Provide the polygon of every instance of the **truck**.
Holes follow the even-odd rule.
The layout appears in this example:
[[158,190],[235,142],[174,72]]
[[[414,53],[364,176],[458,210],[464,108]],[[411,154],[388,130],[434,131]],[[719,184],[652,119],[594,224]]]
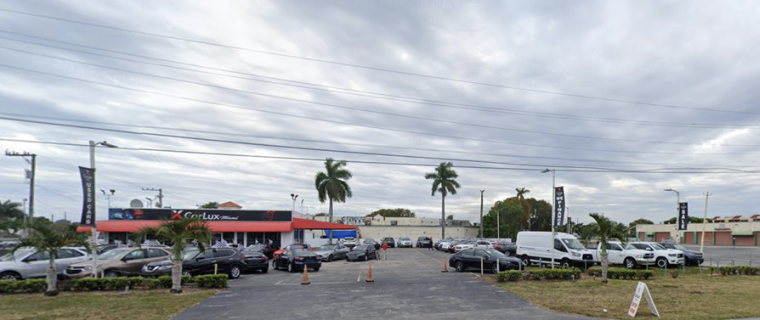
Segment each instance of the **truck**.
[[[655,264],[655,257],[653,252],[639,249],[630,245],[624,247],[622,243],[617,241],[608,241],[606,247],[608,258],[608,262],[611,264],[624,265],[625,268],[629,269],[633,269],[639,266],[649,266]],[[595,264],[601,264],[601,255],[602,243],[599,243],[593,252]]]
[[582,268],[593,265],[593,254],[582,245],[575,236],[566,233],[556,232],[553,238],[551,232],[526,231],[518,232],[516,244],[516,255],[522,262],[524,266],[528,266],[532,263],[549,263],[553,260],[555,264],[559,264],[562,267],[569,267],[574,266]]

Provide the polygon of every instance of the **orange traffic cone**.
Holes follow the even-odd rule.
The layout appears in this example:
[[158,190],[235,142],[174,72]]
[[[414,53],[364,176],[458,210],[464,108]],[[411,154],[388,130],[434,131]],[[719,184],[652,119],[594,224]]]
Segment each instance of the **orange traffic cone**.
[[308,275],[308,268],[305,264],[304,267],[304,276],[301,284],[304,285],[309,285],[310,283]]
[[446,259],[443,259],[443,268],[441,272],[448,272],[447,267]]
[[368,274],[367,275],[366,282],[374,282],[374,280],[372,274],[371,264],[369,264]]

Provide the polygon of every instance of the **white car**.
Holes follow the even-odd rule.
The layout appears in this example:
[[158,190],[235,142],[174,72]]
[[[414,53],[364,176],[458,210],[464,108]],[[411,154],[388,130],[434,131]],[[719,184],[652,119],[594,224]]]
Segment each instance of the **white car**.
[[478,240],[474,245],[475,249],[476,248],[487,250],[493,249],[494,247],[493,243],[490,242],[485,240]]
[[654,242],[630,242],[626,248],[630,247],[651,252],[653,252],[655,257],[655,262],[658,267],[664,268],[668,265],[680,265],[684,263],[684,255],[683,251],[672,249],[668,249],[658,243]]
[[448,251],[450,246],[450,242],[455,240],[452,239],[451,240],[445,241],[440,242],[440,244],[439,246],[441,251]]
[[[13,253],[9,253],[0,257],[0,280],[20,280],[30,278],[39,278],[46,277],[49,264],[49,254],[45,252],[38,252],[33,248],[22,248]],[[73,248],[61,248],[56,257],[55,263],[57,274],[62,275],[67,266],[71,264],[81,262],[87,260],[88,256],[86,252]]]
[[464,241],[466,242],[461,242],[454,246],[454,252],[457,253],[463,250],[467,249],[472,248],[475,246],[475,242],[471,241]]
[[399,249],[400,248],[406,247],[411,248],[413,247],[413,243],[411,239],[408,237],[400,237],[397,242],[396,245]]
[[[628,245],[624,248],[620,242],[616,241],[609,241],[606,248],[609,264],[619,264],[623,265],[628,269],[633,269],[638,265],[643,266],[654,265],[655,261],[654,252],[639,249],[634,246]],[[593,251],[594,257],[594,261],[597,263],[601,263],[601,243],[598,243],[596,251]]]
[[354,246],[356,246],[356,239],[353,237],[345,237],[343,240],[343,245],[344,245],[350,248]]

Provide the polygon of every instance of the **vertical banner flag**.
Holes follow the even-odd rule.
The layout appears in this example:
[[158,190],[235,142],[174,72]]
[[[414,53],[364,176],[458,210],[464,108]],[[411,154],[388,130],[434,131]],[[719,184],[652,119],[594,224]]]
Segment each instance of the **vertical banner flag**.
[[90,168],[79,167],[83,192],[83,200],[81,221],[81,225],[90,226],[95,226],[95,200],[94,177],[94,170]]
[[565,196],[563,186],[555,187],[555,212],[554,216],[555,222],[554,226],[559,226],[564,224],[565,208]]
[[678,230],[687,230],[688,222],[689,222],[688,207],[688,203],[684,202],[685,203],[679,203],[679,207],[678,226],[679,224]]

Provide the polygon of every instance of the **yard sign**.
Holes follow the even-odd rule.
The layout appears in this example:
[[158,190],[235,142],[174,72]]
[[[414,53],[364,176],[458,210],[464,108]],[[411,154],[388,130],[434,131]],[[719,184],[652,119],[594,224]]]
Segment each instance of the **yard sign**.
[[651,312],[659,318],[659,314],[646,284],[642,282],[639,282],[632,302],[628,314],[634,318],[640,305],[640,302],[642,295],[646,295],[647,301]]

